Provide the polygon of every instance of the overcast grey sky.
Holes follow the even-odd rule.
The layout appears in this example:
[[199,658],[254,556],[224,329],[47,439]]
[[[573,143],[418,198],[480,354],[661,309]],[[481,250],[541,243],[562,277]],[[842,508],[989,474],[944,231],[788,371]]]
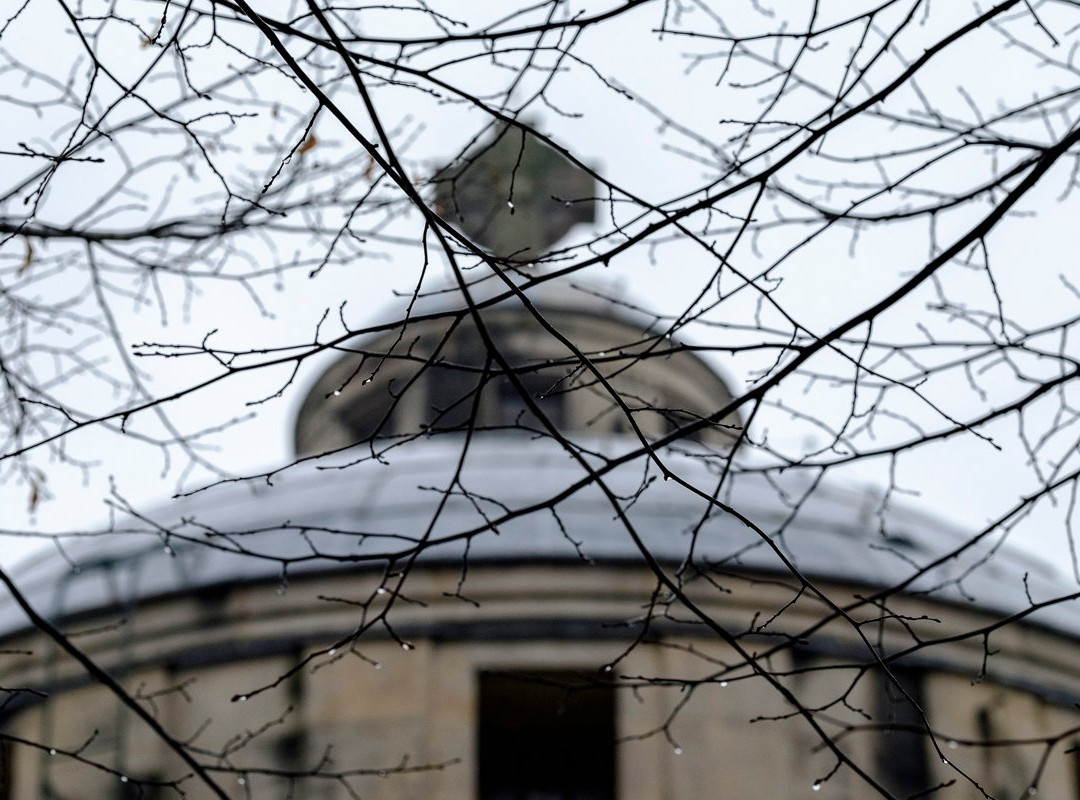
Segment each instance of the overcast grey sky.
[[[556,109],[538,104],[527,116],[616,183],[655,200],[675,197],[718,172],[730,121],[760,110],[760,93],[715,87],[724,66],[716,43],[657,34],[658,8],[651,6],[585,32],[550,95]],[[110,303],[125,342],[198,342],[212,330],[214,342],[242,347],[279,345],[310,339],[323,312],[346,303],[344,316],[355,328],[403,302],[393,293],[411,293],[422,263],[416,247],[383,241],[361,244],[353,264],[333,264],[309,281],[304,270],[258,280],[249,287],[210,279],[197,296],[186,297],[182,281],[165,279],[163,307],[150,293],[123,301],[120,289]],[[212,473],[101,426],[71,436],[64,453],[85,466],[63,465],[42,453],[35,458],[48,498],[32,504],[30,485],[12,475],[0,488],[1,527],[30,535],[2,539],[0,562],[10,564],[43,542],[36,534],[93,529],[106,524],[119,497],[145,508],[213,479]],[[773,295],[808,330],[820,334],[878,300],[926,261],[933,249],[927,220],[919,219],[853,235],[844,229],[825,231],[774,270]],[[900,501],[966,528],[977,529],[1039,484],[1013,417],[983,430],[984,438],[968,436],[906,454],[895,465]],[[1068,317],[1080,308],[1061,276],[1078,276],[1075,198],[1060,199],[1070,175],[1063,165],[1027,197],[988,239],[997,288],[1008,316],[1030,328]],[[204,439],[206,457],[228,474],[243,474],[288,462],[290,420],[317,370],[312,364],[283,398],[251,408],[247,401],[273,391],[286,375],[281,369],[218,385],[166,409],[186,430],[233,425]],[[940,59],[918,84],[926,102],[944,116],[972,117],[974,108],[999,109],[1076,82],[1068,68],[1048,65],[989,29]],[[716,264],[695,241],[659,239],[656,247],[638,246],[584,276],[663,316],[681,314]],[[402,89],[383,88],[374,98],[388,124],[400,129],[404,152],[417,175],[430,174],[470,140],[484,120],[473,111]],[[995,300],[982,271],[956,266],[942,272],[874,326],[880,338],[913,342],[927,323],[937,336],[967,335],[971,319],[926,308],[948,300],[993,309]],[[55,8],[33,0],[2,41],[6,58],[63,77],[78,49],[37,46],[67,25]],[[990,371],[978,378],[992,396],[986,401],[960,376],[927,385],[927,397],[899,401],[916,425],[940,423],[943,413],[960,418],[1014,391],[1015,380]],[[288,81],[259,80],[259,116],[237,122],[235,134],[255,151],[268,140],[285,141],[303,120],[275,110],[276,101],[306,109],[310,103]],[[65,165],[39,215],[60,222],[91,207],[104,185],[98,165]],[[0,150],[55,144],[62,111],[4,104],[13,111],[0,129]],[[1060,509],[1045,503],[1009,540],[1067,569],[1068,545]],[[753,324],[758,304],[750,291],[709,311],[679,334],[688,343],[721,346],[740,337],[706,323]],[[756,421],[751,435],[792,453],[825,443],[826,436],[774,405]],[[792,408],[813,409],[828,420],[846,413],[850,397],[826,380],[794,380],[774,397]],[[214,373],[207,359],[136,360],[152,395],[161,396]],[[795,227],[741,241],[731,260],[751,274],[765,268],[806,234]],[[877,81],[899,70],[901,52],[910,56],[971,12],[935,5],[926,24],[900,40]],[[137,35],[118,27],[99,52],[118,75],[135,76],[156,54]],[[135,184],[148,196],[181,208],[214,186],[163,182],[154,168]],[[927,175],[925,185],[944,192],[975,182],[986,164],[957,158]],[[713,355],[706,356],[740,390],[770,363],[769,355]],[[809,158],[789,180],[820,199],[851,189],[829,185],[835,165]],[[333,160],[351,149],[344,131],[324,114],[314,128],[319,143],[304,158]],[[884,459],[835,470],[832,480],[869,489],[885,485],[892,463]],[[505,85],[507,72],[484,60],[457,67],[454,78],[477,89]],[[119,400],[92,371],[74,376],[64,390],[103,408]],[[830,152],[861,152],[884,128],[852,125],[828,141]],[[845,55],[846,39],[807,57],[806,74],[828,81]],[[1063,118],[1019,120],[1014,127],[1035,140],[1061,134],[1072,122]],[[151,136],[130,136],[120,144],[134,160],[173,152]],[[274,244],[282,260],[320,244],[296,232],[277,234]],[[29,99],[53,90],[8,71],[2,91]],[[821,98],[807,89],[784,99],[783,114],[793,118],[817,109]],[[961,212],[937,219],[933,237],[947,244],[973,217]],[[367,30],[424,31],[416,15],[399,15],[391,22],[372,16]],[[743,33],[777,24],[774,17],[747,11],[724,21]],[[224,271],[260,268],[269,249],[231,254]],[[703,6],[693,6],[677,24],[688,30],[718,30]],[[208,58],[195,80],[208,81],[238,60],[225,51]],[[1061,407],[1047,402],[1025,421],[1032,431],[1044,429]],[[602,215],[595,225],[573,230],[569,243],[611,231],[612,216]],[[32,288],[41,297],[69,292],[67,278],[59,273]],[[1051,6],[1047,22],[1064,42],[1054,53],[1065,53],[1074,34]],[[414,215],[384,229],[389,236],[415,237],[419,223]],[[469,3],[468,14],[477,20],[502,12],[505,3]],[[872,145],[896,151],[919,143],[911,132],[899,131],[896,141]],[[899,437],[912,422],[882,419],[881,438]],[[662,115],[706,136],[706,143],[661,124]],[[146,418],[129,421],[132,430],[160,431],[160,423]],[[24,243],[18,238],[4,245],[9,258],[22,258]],[[114,366],[119,355],[104,346],[91,351]],[[106,174],[121,155],[102,145]],[[921,99],[908,91],[897,106],[918,109]],[[435,260],[430,280],[446,280],[446,265]],[[796,28],[806,8],[783,9]],[[168,98],[169,86],[151,83],[148,91]],[[334,84],[342,103],[351,103],[346,86]],[[58,332],[37,327],[30,334],[48,339]],[[1047,458],[1075,459],[1069,447]],[[107,221],[121,224],[129,213],[119,210]],[[716,223],[713,238],[723,243],[725,226]],[[65,244],[35,245],[54,254]],[[850,185],[856,173],[845,167],[842,180]]]

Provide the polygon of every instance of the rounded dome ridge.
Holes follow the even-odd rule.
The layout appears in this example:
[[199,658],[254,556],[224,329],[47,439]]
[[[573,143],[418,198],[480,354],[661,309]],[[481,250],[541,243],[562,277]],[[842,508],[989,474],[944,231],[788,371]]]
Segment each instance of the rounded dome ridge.
[[[544,430],[499,362],[503,358],[525,389],[556,428],[577,435],[601,435],[631,430],[626,415],[594,375],[583,368],[578,355],[552,335],[523,304],[493,277],[470,284],[468,291],[485,330],[482,334],[458,288],[446,285],[420,294],[410,305],[374,328],[379,331],[359,338],[315,381],[298,410],[294,441],[297,455],[308,456],[378,439],[461,432],[466,429],[538,432]],[[659,319],[622,300],[607,287],[547,280],[527,287],[529,300],[536,312],[579,349],[633,410],[635,424],[650,438],[659,438],[690,420],[710,415],[732,399],[724,379],[700,358],[673,341]],[[718,444],[728,441],[741,422],[734,414],[701,435],[703,440]],[[492,339],[500,359],[488,352],[483,333]]]
[[[326,469],[309,463],[292,469],[268,486],[222,485],[177,501],[127,531],[86,536],[64,544],[65,557],[51,551],[37,556],[20,570],[20,585],[37,610],[56,620],[96,611],[131,607],[158,597],[196,593],[228,585],[281,583],[315,574],[392,569],[410,561],[422,539],[417,565],[430,565],[534,563],[644,565],[642,556],[597,486],[586,485],[559,501],[557,517],[543,501],[562,495],[582,474],[556,442],[536,440],[507,459],[507,437],[483,434],[472,443],[458,485],[433,521],[433,502],[452,482],[461,445],[449,439],[415,442],[345,469]],[[884,518],[885,536],[854,510],[865,505],[865,494],[826,486],[815,487],[796,512],[778,500],[778,489],[795,496],[808,490],[799,479],[735,472],[720,499],[752,520],[811,579],[858,587],[890,588],[940,560],[903,590],[928,599],[996,614],[1013,614],[1028,608],[1028,591],[1036,601],[1070,592],[1042,564],[1005,548],[986,561],[989,546],[963,549],[969,535],[897,505]],[[673,482],[652,479],[643,461],[629,461],[604,475],[615,495],[635,498],[625,512],[654,558],[673,565],[691,561],[699,570],[782,576],[786,570],[773,551],[740,521],[718,509],[703,522],[701,502]],[[709,490],[717,478],[709,463],[691,452],[664,453],[671,470],[698,487]],[[1033,615],[1032,622],[1069,634],[1080,634],[1080,620],[1068,606],[1052,606]],[[624,437],[599,437],[586,443],[598,465],[627,451],[633,442]],[[0,637],[26,628],[20,609],[7,599],[0,607]]]

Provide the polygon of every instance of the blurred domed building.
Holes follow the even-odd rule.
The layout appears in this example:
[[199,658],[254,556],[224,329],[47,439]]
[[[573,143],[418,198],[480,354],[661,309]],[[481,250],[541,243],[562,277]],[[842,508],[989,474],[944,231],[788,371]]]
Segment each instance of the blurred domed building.
[[[1080,621],[1072,607],[1032,605],[1068,593],[1045,568],[894,504],[880,521],[874,496],[750,470],[724,471],[742,422],[735,414],[659,448],[670,482],[645,447],[729,404],[725,380],[690,350],[675,346],[655,320],[597,288],[533,281],[527,296],[534,310],[585,354],[628,406],[626,410],[502,283],[474,284],[469,305],[453,290],[429,292],[395,322],[348,346],[311,386],[295,420],[296,465],[266,480],[212,487],[118,531],[71,541],[28,564],[15,576],[28,606],[48,621],[43,628],[12,598],[0,603],[0,725],[4,735],[0,796],[21,799],[218,797],[177,753],[187,753],[228,798],[576,800],[874,796],[873,783],[894,796],[977,797],[1078,797]],[[90,669],[48,633],[51,625],[96,666]],[[767,542],[725,508],[735,509],[770,535]],[[130,705],[101,681],[104,672],[126,691]],[[682,482],[710,494],[719,486],[712,508]],[[840,765],[822,733],[856,766]],[[488,340],[496,341],[506,366],[489,356]]]

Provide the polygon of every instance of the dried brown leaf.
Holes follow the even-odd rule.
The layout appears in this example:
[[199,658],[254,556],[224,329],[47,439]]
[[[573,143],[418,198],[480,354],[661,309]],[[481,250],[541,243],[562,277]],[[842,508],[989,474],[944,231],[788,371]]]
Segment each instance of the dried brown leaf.
[[33,262],[35,254],[31,239],[28,237],[25,238],[26,250],[24,258],[16,274],[21,277],[29,269]]

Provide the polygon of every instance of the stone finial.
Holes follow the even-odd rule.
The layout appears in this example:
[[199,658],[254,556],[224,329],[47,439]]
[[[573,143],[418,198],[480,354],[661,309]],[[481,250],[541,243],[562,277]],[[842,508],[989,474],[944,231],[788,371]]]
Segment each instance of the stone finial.
[[592,176],[528,133],[505,125],[499,127],[494,137],[478,146],[436,174],[436,212],[493,255],[520,261],[531,261],[545,252],[578,223],[593,221],[595,214],[595,182]]

